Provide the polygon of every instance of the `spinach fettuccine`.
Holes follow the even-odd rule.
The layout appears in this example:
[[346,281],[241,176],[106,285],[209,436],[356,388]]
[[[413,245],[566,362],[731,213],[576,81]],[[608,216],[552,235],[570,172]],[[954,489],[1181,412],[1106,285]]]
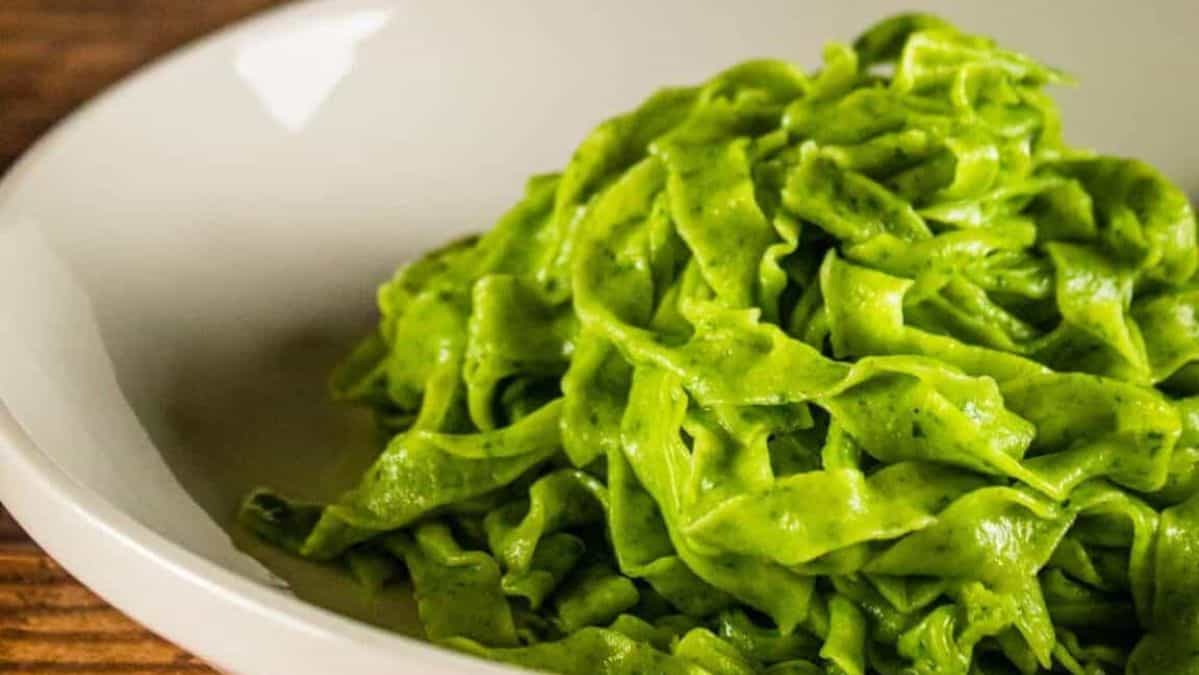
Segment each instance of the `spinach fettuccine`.
[[816,73],[768,59],[735,66],[698,87],[666,89],[590,133],[561,173],[531,178],[524,197],[486,234],[450,244],[403,268],[378,293],[381,322],[333,376],[335,398],[372,408],[387,443],[359,484],[333,504],[311,506],[260,489],[245,501],[241,521],[267,539],[312,560],[340,561],[368,587],[410,579],[429,639],[486,658],[559,673],[816,674],[1199,673],[1199,408],[1199,298],[1194,217],[1186,196],[1148,164],[1070,148],[1045,87],[1067,79],[1061,72],[924,15],[904,15],[878,23],[849,46],[830,44]]

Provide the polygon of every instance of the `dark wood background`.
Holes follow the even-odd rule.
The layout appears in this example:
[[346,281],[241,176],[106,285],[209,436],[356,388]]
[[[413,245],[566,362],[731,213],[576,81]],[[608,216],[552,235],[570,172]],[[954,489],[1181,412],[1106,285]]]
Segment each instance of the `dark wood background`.
[[71,110],[132,70],[184,43],[245,16],[274,5],[284,4],[279,0],[0,0],[0,173],[39,136]]
[[0,673],[75,675],[216,675],[213,671],[193,656],[157,637],[118,612],[73,579],[32,543],[8,516],[0,509]]
[[[0,174],[4,173],[35,140],[78,105],[143,64],[188,41],[262,9],[281,4],[282,0],[0,0]],[[158,638],[117,612],[76,582],[38,548],[0,507],[0,672],[26,675],[162,675],[214,673],[199,660]]]

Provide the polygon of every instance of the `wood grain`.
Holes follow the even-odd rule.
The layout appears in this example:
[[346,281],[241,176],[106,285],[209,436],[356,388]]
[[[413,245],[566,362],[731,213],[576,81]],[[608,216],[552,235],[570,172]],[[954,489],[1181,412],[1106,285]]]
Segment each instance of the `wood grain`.
[[0,673],[75,675],[99,674],[138,675],[213,675],[213,671],[199,660],[156,636],[127,618],[77,582],[34,544],[0,507]]
[[[0,175],[38,138],[77,106],[138,67],[184,43],[256,11],[282,3],[278,0],[0,0]],[[0,506],[0,674],[41,675],[177,675],[214,674],[204,663],[131,621],[74,580],[35,545]]]
[[256,11],[282,3],[278,0],[0,0],[0,172],[4,171],[37,137],[78,105],[139,66],[188,41]]

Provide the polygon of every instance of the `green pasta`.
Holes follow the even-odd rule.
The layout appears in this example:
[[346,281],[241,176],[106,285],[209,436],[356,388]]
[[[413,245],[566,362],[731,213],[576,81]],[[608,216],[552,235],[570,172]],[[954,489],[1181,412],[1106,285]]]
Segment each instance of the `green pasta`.
[[259,535],[308,559],[340,561],[369,588],[410,578],[429,639],[486,658],[558,673],[993,675],[1012,673],[1199,674],[1199,295],[1195,220],[1186,195],[1146,163],[1070,148],[1045,87],[1068,79],[1062,73],[926,15],[902,15],[878,23],[851,45],[826,46],[823,68],[811,76],[782,61],[754,61],[731,68],[699,87],[664,90],[588,135],[562,173],[531,178],[523,199],[487,234],[448,245],[401,269],[378,293],[381,322],[332,377],[334,398],[372,408],[387,443],[359,485],[331,505],[307,505],[258,489],[244,503],[240,521]]

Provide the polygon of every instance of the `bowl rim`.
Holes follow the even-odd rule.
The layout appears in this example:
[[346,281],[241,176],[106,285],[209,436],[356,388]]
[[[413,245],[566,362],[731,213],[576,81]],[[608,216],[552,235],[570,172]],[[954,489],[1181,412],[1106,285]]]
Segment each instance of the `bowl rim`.
[[[229,673],[280,672],[283,667],[305,662],[307,672],[337,672],[349,667],[356,672],[396,672],[397,667],[436,668],[438,672],[510,674],[521,671],[353,620],[244,577],[210,561],[144,525],[71,476],[35,444],[0,399],[0,496],[5,507],[31,538],[64,569],[107,602],[156,633]],[[385,0],[304,0],[257,12],[182,45],[132,71],[63,117],[0,175],[0,213],[34,167],[73,130],[85,124],[92,112],[111,98],[129,94],[153,76],[167,73],[179,64],[264,29],[363,6],[379,7]],[[219,617],[219,626],[206,622],[204,617]],[[230,640],[230,631],[237,631],[242,637]]]

